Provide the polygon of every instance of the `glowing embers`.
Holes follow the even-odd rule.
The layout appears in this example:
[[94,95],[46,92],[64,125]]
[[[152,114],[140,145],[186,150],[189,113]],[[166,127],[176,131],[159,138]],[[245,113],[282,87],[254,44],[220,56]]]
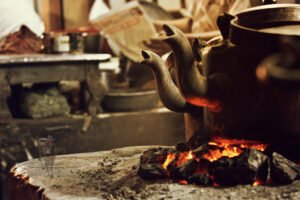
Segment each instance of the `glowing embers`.
[[222,110],[221,105],[219,101],[211,101],[204,98],[200,98],[199,97],[195,98],[186,98],[187,102],[188,102],[196,106],[203,107],[205,107],[211,111],[217,113],[221,111]]
[[268,183],[283,184],[287,184],[300,177],[300,170],[297,165],[278,154],[270,152],[268,154],[263,152],[267,148],[267,144],[261,144],[254,141],[238,140],[226,140],[218,138],[213,141],[192,150],[184,143],[177,144],[176,149],[168,149],[158,148],[145,151],[141,157],[140,167],[138,173],[142,178],[147,179],[170,178],[175,181],[182,184],[210,185],[211,186],[225,186],[241,184],[251,184],[255,186]]
[[175,153],[171,153],[167,155],[167,157],[162,166],[164,169],[167,169],[167,167],[170,163],[171,162],[175,159],[176,156]]
[[254,141],[240,140],[228,140],[219,138],[215,138],[213,142],[209,142],[208,145],[212,146],[214,146],[219,147],[211,150],[202,156],[204,158],[210,161],[213,161],[217,160],[222,157],[227,157],[232,158],[238,156],[246,150],[244,149],[255,149],[260,151],[264,151],[266,149],[267,145],[268,144],[261,144]]
[[258,186],[263,184],[264,183],[260,180],[258,179],[254,181],[253,186]]

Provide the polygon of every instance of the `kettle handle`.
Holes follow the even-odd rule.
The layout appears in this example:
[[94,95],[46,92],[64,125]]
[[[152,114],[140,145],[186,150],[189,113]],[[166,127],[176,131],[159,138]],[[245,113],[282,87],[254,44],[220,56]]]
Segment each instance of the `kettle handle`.
[[[300,61],[299,57],[300,55],[300,42],[296,39],[289,37],[282,37],[279,41],[281,45],[281,52],[276,54],[271,55],[264,59],[259,66],[256,71],[257,78],[262,81],[269,79],[272,81],[283,83],[300,83],[300,67],[299,69]],[[290,86],[298,85],[299,84],[294,84]]]
[[268,57],[262,61],[259,65],[256,70],[256,75],[259,81],[264,82],[268,80],[274,81],[278,83],[285,83],[287,84],[292,83],[297,84],[292,86],[300,85],[300,69],[290,68],[284,67],[279,65],[281,56],[280,54],[275,54]]

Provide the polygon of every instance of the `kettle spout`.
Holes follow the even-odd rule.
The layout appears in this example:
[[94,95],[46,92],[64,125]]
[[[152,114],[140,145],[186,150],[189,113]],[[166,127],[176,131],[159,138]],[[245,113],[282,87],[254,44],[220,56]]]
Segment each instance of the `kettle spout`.
[[175,58],[176,80],[179,87],[180,91],[187,101],[189,101],[189,99],[193,99],[201,97],[205,97],[207,93],[207,82],[204,76],[203,77],[197,67],[197,63],[195,62],[194,53],[187,37],[180,30],[175,27],[167,25],[164,25],[163,28],[167,35],[164,41],[168,43],[171,47],[173,51]]
[[187,103],[180,93],[178,89],[172,79],[167,67],[164,62],[158,55],[154,53],[149,51],[143,50],[142,55],[144,59],[141,63],[145,64],[151,68],[154,75],[158,92],[161,100],[164,105],[169,109],[176,112],[190,112],[196,108],[191,104]]

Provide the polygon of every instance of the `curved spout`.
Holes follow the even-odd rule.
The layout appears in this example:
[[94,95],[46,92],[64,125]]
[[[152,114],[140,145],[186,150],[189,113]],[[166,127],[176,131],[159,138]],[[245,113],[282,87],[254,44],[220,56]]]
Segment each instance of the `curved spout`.
[[144,60],[142,63],[147,64],[152,70],[155,77],[158,92],[161,100],[164,105],[169,109],[176,112],[192,112],[196,110],[199,110],[199,108],[187,103],[180,93],[178,89],[172,79],[167,67],[161,58],[156,54],[152,52],[143,50],[142,53]]
[[163,28],[167,36],[164,40],[170,45],[173,51],[175,56],[176,80],[180,90],[182,94],[188,102],[194,104],[194,99],[201,97],[201,98],[205,98],[207,94],[207,82],[204,76],[201,75],[194,60],[194,54],[191,46],[186,36],[180,30],[175,27],[167,25],[164,25]]

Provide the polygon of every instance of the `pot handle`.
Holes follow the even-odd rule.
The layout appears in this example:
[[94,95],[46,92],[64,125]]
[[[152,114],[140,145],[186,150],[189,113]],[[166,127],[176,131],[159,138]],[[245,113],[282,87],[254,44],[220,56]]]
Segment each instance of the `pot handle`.
[[300,69],[298,68],[291,68],[285,67],[280,65],[281,56],[280,54],[276,54],[268,57],[264,60],[262,62],[257,68],[256,73],[257,78],[262,82],[266,82],[268,80],[274,81],[274,82],[279,83],[283,83],[290,84],[288,83],[293,83],[297,84],[292,86],[300,85]]
[[[300,58],[299,60],[300,52],[300,46],[299,48],[300,42],[296,39],[294,39],[289,37],[285,37],[280,39],[281,49],[280,53],[269,56],[265,59],[262,62],[258,67],[256,71],[257,78],[262,81],[269,79],[272,81],[283,83],[300,83]],[[295,87],[295,84],[291,85]]]

